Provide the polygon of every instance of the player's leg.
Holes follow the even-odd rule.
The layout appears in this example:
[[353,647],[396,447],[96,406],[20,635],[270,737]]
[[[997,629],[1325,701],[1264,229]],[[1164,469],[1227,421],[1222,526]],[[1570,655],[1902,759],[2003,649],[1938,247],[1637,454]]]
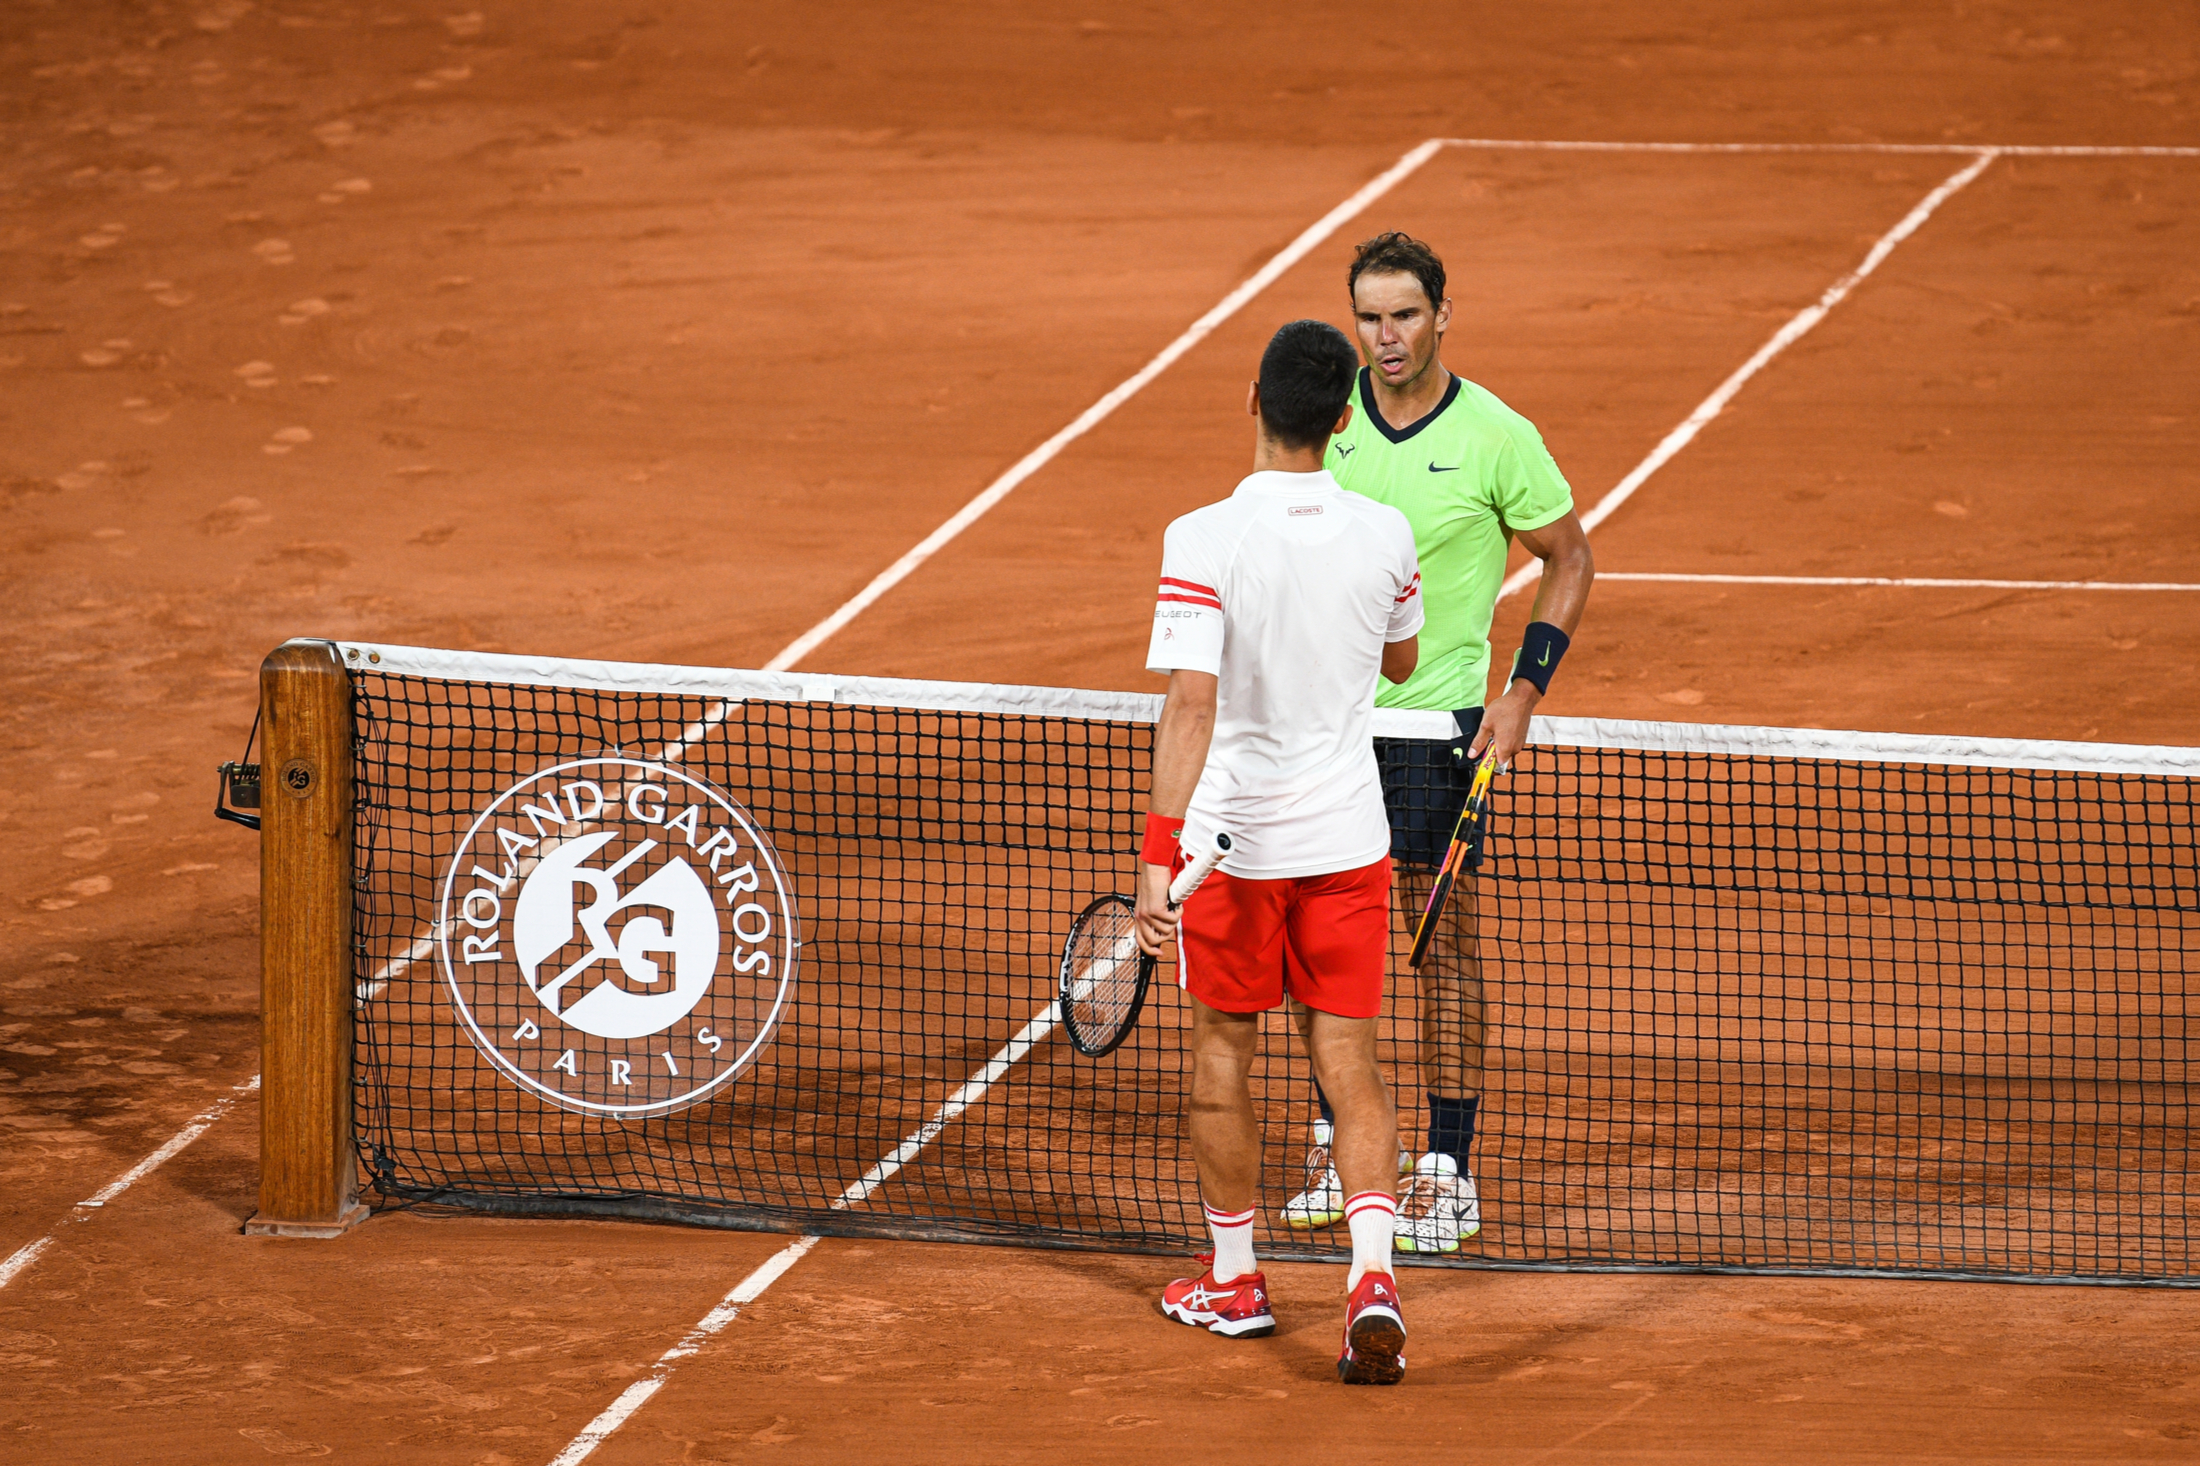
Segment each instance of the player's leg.
[[[1213,1233],[1215,1277],[1226,1281],[1254,1271],[1251,1218],[1259,1162],[1260,1134],[1250,1089],[1250,1075],[1258,1032],[1259,1013],[1223,1013],[1194,998],[1192,1045],[1193,1070],[1188,1129],[1201,1194]],[[1232,1225],[1218,1225],[1217,1219],[1229,1219]]]
[[[1333,1147],[1334,1164],[1348,1204],[1372,1193],[1394,1202],[1397,1179],[1395,1165],[1398,1138],[1395,1107],[1376,1055],[1377,1018],[1348,1018],[1312,1010],[1304,1032],[1311,1061],[1337,1116]],[[1368,1269],[1389,1273],[1391,1237],[1387,1223],[1363,1243],[1360,1228],[1353,1228],[1354,1259],[1347,1283],[1348,1292]]]
[[[1486,998],[1477,949],[1477,895],[1472,879],[1456,883],[1417,979],[1420,1001],[1419,1056],[1429,1113],[1425,1147],[1401,1196],[1397,1227],[1397,1247],[1408,1252],[1452,1252],[1480,1231],[1479,1200],[1471,1168],[1471,1145],[1479,1110],[1486,1038]],[[1404,870],[1398,883],[1400,903],[1417,918],[1435,882],[1434,871]]]
[[[1289,1198],[1280,1214],[1286,1227],[1300,1231],[1328,1227],[1344,1218],[1344,1194],[1334,1162],[1334,1114],[1317,1075],[1313,1082],[1318,1109],[1310,1124],[1311,1143],[1305,1156],[1302,1188]],[[1287,999],[1287,1012],[1310,1055],[1312,1011],[1294,999]]]
[[1260,1137],[1249,1084],[1260,1013],[1281,1001],[1282,882],[1244,882],[1217,872],[1184,906],[1178,941],[1179,978],[1193,1005],[1193,1066],[1188,1129],[1213,1251],[1211,1266],[1199,1277],[1176,1280],[1165,1289],[1161,1307],[1167,1317],[1236,1338],[1272,1334],[1275,1324],[1252,1242]]
[[1303,963],[1287,969],[1294,993],[1311,1012],[1303,1027],[1312,1067],[1335,1113],[1334,1157],[1353,1245],[1344,1338],[1337,1369],[1347,1383],[1394,1383],[1403,1377],[1405,1329],[1390,1258],[1396,1212],[1397,1113],[1376,1054],[1390,920],[1390,863],[1387,857],[1364,868],[1298,881],[1287,919],[1291,945]]
[[[1344,1219],[1346,1195],[1334,1164],[1335,1114],[1318,1076],[1313,1083],[1317,1109],[1310,1126],[1312,1142],[1305,1156],[1302,1186],[1286,1203],[1280,1215],[1286,1226],[1301,1231],[1329,1226]],[[1293,998],[1285,1001],[1291,1020],[1310,1052],[1312,1011]],[[1415,1163],[1415,1154],[1401,1148],[1396,1155],[1396,1173],[1402,1177],[1411,1173]],[[1288,963],[1287,972],[1302,971],[1302,964]]]
[[[1486,1026],[1485,995],[1477,948],[1478,919],[1473,879],[1467,876],[1456,883],[1416,979],[1420,1001],[1419,1058],[1428,1116],[1425,1147],[1401,1196],[1396,1245],[1405,1252],[1452,1252],[1480,1231],[1479,1201],[1471,1168],[1471,1145],[1480,1105]],[[1428,903],[1451,832],[1471,786],[1472,770],[1463,753],[1480,725],[1479,709],[1457,712],[1458,741],[1398,741],[1386,773],[1386,793],[1394,782],[1400,793],[1389,801],[1395,837],[1404,839],[1418,859],[1398,863],[1397,901],[1407,936]]]

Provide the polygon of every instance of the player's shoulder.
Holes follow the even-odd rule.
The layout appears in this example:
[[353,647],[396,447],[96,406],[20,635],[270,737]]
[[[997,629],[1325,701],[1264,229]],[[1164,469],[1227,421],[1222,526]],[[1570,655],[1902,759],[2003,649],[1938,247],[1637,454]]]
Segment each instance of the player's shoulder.
[[1456,431],[1515,442],[1525,441],[1540,442],[1542,436],[1531,420],[1508,404],[1487,387],[1460,376],[1460,394],[1454,405],[1456,412],[1445,416],[1457,418]]
[[1179,515],[1170,522],[1169,529],[1174,531],[1180,528],[1198,530],[1233,523],[1242,516],[1235,495],[1198,506]]
[[1226,553],[1244,536],[1248,522],[1248,506],[1236,495],[1197,507],[1178,516],[1169,523],[1164,535],[1164,544],[1167,549]]
[[1402,546],[1409,554],[1413,553],[1415,539],[1410,518],[1399,508],[1349,489],[1339,489],[1339,500],[1344,511],[1366,526],[1368,532],[1380,541],[1388,541],[1393,547]]
[[1410,521],[1401,509],[1357,491],[1340,487],[1337,491],[1342,508],[1349,514],[1384,529],[1402,529],[1410,534]]

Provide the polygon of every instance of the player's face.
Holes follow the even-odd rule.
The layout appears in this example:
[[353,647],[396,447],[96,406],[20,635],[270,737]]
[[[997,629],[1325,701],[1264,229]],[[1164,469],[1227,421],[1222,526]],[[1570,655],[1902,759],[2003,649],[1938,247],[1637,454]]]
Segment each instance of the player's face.
[[1432,306],[1420,282],[1411,274],[1370,272],[1359,277],[1353,288],[1355,327],[1362,354],[1379,382],[1389,388],[1404,389],[1420,379],[1436,361],[1441,337],[1449,319],[1449,301]]

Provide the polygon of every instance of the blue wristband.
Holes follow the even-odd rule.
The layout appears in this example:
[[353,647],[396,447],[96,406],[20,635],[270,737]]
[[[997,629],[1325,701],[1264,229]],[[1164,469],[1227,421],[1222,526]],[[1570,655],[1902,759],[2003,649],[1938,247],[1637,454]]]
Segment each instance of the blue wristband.
[[1530,623],[1525,630],[1522,646],[1516,656],[1511,677],[1529,681],[1541,694],[1548,695],[1550,681],[1570,643],[1568,635],[1554,625],[1539,621]]

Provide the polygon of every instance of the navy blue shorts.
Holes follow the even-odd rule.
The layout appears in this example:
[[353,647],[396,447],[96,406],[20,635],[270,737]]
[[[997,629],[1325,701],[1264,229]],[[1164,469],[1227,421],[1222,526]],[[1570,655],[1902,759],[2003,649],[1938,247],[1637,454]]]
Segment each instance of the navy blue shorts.
[[1461,733],[1456,741],[1378,738],[1374,740],[1391,834],[1391,854],[1394,862],[1432,869],[1440,866],[1472,783],[1473,767],[1465,752],[1480,725],[1483,709],[1475,708],[1453,712]]

